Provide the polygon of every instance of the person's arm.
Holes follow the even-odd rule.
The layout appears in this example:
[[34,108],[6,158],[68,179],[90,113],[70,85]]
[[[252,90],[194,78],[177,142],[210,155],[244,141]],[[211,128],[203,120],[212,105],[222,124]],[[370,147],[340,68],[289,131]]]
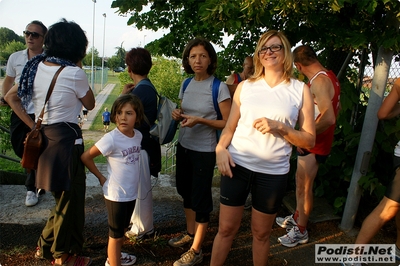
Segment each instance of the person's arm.
[[218,104],[222,116],[221,120],[208,119],[196,116],[187,115],[183,113],[180,114],[180,117],[184,118],[181,124],[182,127],[192,127],[196,125],[197,124],[202,124],[219,130],[224,128],[230,112],[231,108],[231,99],[229,98]]
[[2,90],[2,95],[0,103],[2,105],[7,105],[7,103],[3,101],[5,96],[12,87],[14,83],[15,79],[15,77],[11,77],[7,75],[3,81]]
[[80,100],[85,108],[88,110],[92,110],[95,106],[95,98],[92,90],[90,89],[89,89],[84,97],[80,98]]
[[332,104],[332,99],[335,93],[333,85],[330,79],[323,75],[319,75],[313,82],[310,89],[315,98],[314,100],[317,104],[320,114],[315,121],[316,125],[316,133],[317,135],[323,132],[336,123],[336,118]]
[[188,115],[184,114],[184,113],[180,115],[183,119],[181,123],[182,128],[183,127],[190,127],[190,128],[196,125],[197,124],[202,124],[211,127],[215,129],[222,129],[224,128],[229,115],[230,110],[231,106],[231,99],[229,98],[219,103],[219,107],[221,112],[222,118],[221,120],[208,119],[201,117]]
[[231,142],[234,133],[238,122],[240,117],[240,96],[242,88],[242,84],[239,84],[237,91],[234,96],[233,101],[226,124],[222,132],[218,143],[216,147],[216,160],[218,168],[221,173],[222,174],[227,176],[232,177],[231,167],[235,167],[235,164],[232,159],[230,154],[227,149],[227,148]]
[[20,99],[17,95],[18,89],[18,84],[15,84],[7,93],[5,96],[5,99],[15,113],[28,127],[33,128],[35,125],[35,121],[31,119],[31,117],[27,114],[25,109],[23,107]]
[[106,178],[98,169],[94,162],[94,158],[102,154],[96,146],[92,146],[91,148],[87,150],[81,155],[81,159],[84,164],[88,169],[91,172],[97,177],[102,187],[105,182],[106,182]]
[[307,85],[304,85],[303,94],[303,104],[299,112],[299,116],[298,121],[299,129],[297,130],[281,122],[269,119],[264,117],[256,119],[253,123],[253,127],[259,131],[264,134],[269,133],[275,133],[279,134],[283,137],[289,142],[293,145],[301,148],[310,149],[314,147],[315,143],[315,128],[313,99],[312,98],[311,93]]
[[393,85],[393,86],[389,94],[385,99],[382,104],[377,114],[378,118],[381,119],[390,119],[399,115],[400,115],[400,102],[399,104],[400,98],[400,78],[398,78]]

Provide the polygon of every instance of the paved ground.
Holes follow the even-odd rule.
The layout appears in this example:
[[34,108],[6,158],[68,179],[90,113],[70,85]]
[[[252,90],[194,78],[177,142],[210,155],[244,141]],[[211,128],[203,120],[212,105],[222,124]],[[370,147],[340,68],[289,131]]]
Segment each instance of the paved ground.
[[84,130],[88,130],[90,127],[98,112],[104,103],[106,101],[109,94],[114,88],[115,86],[115,84],[107,84],[104,88],[104,89],[99,92],[96,96],[96,103],[94,109],[88,112],[87,121],[84,121],[82,128]]

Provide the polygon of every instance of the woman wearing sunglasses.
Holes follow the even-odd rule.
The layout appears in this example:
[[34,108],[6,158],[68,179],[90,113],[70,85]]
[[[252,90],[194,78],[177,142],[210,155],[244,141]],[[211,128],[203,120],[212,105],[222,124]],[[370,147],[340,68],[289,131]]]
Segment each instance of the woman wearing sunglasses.
[[[230,114],[216,149],[216,159],[219,171],[221,172],[219,229],[213,244],[211,260],[211,266],[223,265],[231,247],[234,238],[239,229],[247,196],[251,191],[252,197],[252,214],[251,227],[253,238],[253,265],[267,265],[272,227],[286,189],[292,145],[305,148],[314,147],[315,137],[314,108],[310,90],[305,84],[292,78],[293,63],[290,44],[284,34],[275,30],[271,30],[263,34],[258,42],[254,56],[255,71],[253,76],[239,84],[235,93]],[[293,129],[298,122],[299,130]]]

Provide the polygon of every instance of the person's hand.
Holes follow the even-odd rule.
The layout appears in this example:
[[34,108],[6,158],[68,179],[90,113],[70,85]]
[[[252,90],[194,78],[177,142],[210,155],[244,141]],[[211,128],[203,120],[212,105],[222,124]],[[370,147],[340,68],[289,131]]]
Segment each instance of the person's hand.
[[257,130],[263,134],[269,133],[273,133],[278,132],[278,130],[281,124],[281,122],[274,120],[269,119],[265,117],[264,117],[256,119],[253,123],[253,127]]
[[103,176],[102,175],[99,179],[100,185],[103,186],[107,179]]
[[218,168],[222,175],[231,177],[232,179],[233,175],[231,169],[231,167],[235,167],[235,163],[233,161],[231,156],[229,152],[226,148],[224,148],[219,145],[217,145],[216,150],[216,161]]
[[174,109],[171,114],[173,119],[176,121],[178,121],[182,120],[181,114],[183,113],[181,109]]
[[127,83],[129,84],[124,85],[123,89],[121,93],[122,94],[127,94],[131,92],[132,92],[135,87],[135,84],[131,83]]
[[181,127],[187,127],[192,128],[194,126],[198,123],[197,120],[198,122],[198,117],[194,116],[187,115],[185,114],[181,114],[181,116],[183,119],[181,122]]
[[303,153],[304,155],[304,153],[303,149],[302,149],[298,147],[297,148],[297,152],[302,155]]

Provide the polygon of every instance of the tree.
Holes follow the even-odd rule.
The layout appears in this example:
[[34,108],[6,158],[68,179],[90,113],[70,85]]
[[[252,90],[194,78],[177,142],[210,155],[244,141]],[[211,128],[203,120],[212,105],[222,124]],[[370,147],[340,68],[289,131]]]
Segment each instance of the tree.
[[5,27],[0,27],[0,48],[3,47],[9,43],[13,41],[18,42],[25,43],[25,40],[23,36],[21,36],[17,35],[14,31],[9,29]]
[[[219,75],[228,74],[234,65],[240,66],[244,56],[254,53],[255,44],[261,33],[268,29],[279,29],[284,31],[293,45],[300,42],[312,44],[324,52],[321,56],[325,56],[329,67],[337,73],[342,63],[335,59],[339,58],[343,62],[349,50],[364,48],[371,46],[376,56],[377,48],[381,45],[385,48],[391,48],[398,51],[400,47],[400,36],[392,21],[400,19],[400,2],[396,0],[312,0],[307,2],[295,0],[250,0],[240,1],[218,0],[144,1],[114,0],[111,8],[117,8],[120,14],[131,14],[127,24],[133,24],[140,29],[144,28],[152,30],[169,29],[169,33],[146,46],[152,53],[180,57],[186,43],[195,36],[202,36],[214,43],[223,47],[223,40],[224,34],[232,35],[233,39],[226,48],[219,56],[220,64],[224,66],[224,72]],[[142,12],[144,6],[150,6],[150,11]]]
[[9,56],[13,53],[21,50],[26,49],[26,47],[24,43],[18,41],[14,41],[14,40],[5,45],[0,51],[0,60],[8,60]]
[[121,46],[117,47],[114,48],[118,50],[117,51],[116,54],[115,54],[118,59],[118,63],[117,67],[121,67],[125,68],[125,62],[126,50],[122,47],[123,43],[122,41]]
[[[181,83],[185,77],[183,73],[181,67],[181,61],[173,58],[167,58],[160,56],[153,56],[152,61],[153,65],[150,71],[148,76],[159,93],[167,97],[176,103],[179,103],[178,95]],[[120,73],[119,78],[122,88],[125,84],[133,82],[127,71]]]
[[154,56],[152,59],[153,65],[149,74],[149,77],[157,90],[163,95],[167,97],[176,103],[179,103],[180,101],[178,97],[180,86],[185,76],[183,71],[181,68],[181,64],[180,60],[173,58],[166,58],[162,56]]
[[[92,49],[94,48],[90,48],[82,62],[83,65],[87,66],[91,66],[92,64]],[[94,66],[101,66],[102,62],[101,58],[99,57],[99,53],[97,49],[95,47],[94,50]]]
[[119,67],[120,65],[120,59],[115,55],[112,56],[112,57],[108,59],[107,63],[109,68],[112,70],[115,68]]

